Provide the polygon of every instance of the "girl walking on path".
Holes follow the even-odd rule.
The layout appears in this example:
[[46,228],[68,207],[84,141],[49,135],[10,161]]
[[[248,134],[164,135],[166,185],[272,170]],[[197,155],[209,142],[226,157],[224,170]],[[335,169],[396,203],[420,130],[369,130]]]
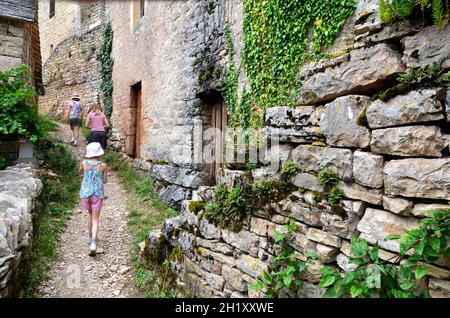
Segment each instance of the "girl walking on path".
[[67,118],[66,118],[69,123],[72,134],[72,139],[70,143],[77,147],[79,135],[79,129],[82,125],[83,112],[85,105],[80,102],[80,98],[78,94],[74,94],[71,101],[68,106]]
[[91,129],[88,139],[88,144],[95,142],[99,142],[105,151],[107,144],[107,134],[106,130],[110,127],[107,119],[103,112],[98,104],[95,104],[92,109],[92,111],[88,114],[86,123],[86,127]]
[[80,163],[80,173],[83,173],[83,179],[80,191],[80,195],[82,210],[89,214],[88,225],[88,233],[89,231],[88,243],[90,247],[89,256],[96,256],[96,246],[99,223],[100,212],[102,207],[103,199],[105,198],[104,185],[107,181],[107,172],[108,168],[106,164],[101,161],[101,157],[104,153],[104,152],[99,142],[94,142],[87,145],[86,150],[86,159]]

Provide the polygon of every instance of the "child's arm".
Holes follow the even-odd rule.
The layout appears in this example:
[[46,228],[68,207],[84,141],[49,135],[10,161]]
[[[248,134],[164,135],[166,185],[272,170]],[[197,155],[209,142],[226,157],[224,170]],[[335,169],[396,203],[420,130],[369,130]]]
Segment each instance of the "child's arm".
[[110,126],[108,121],[105,115],[104,119],[105,125],[104,124],[105,129],[108,129]]
[[79,168],[79,174],[83,174],[84,170],[83,168],[83,164],[81,161]]
[[103,183],[107,183],[107,178],[108,168],[106,164],[104,164],[103,177]]
[[90,121],[91,117],[90,116],[89,117],[90,113],[88,113],[85,120],[85,127],[90,129],[91,128],[91,124]]

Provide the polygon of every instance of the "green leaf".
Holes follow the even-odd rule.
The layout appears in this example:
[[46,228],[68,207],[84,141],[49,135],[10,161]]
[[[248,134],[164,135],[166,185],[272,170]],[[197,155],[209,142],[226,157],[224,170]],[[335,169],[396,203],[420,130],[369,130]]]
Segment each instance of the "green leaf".
[[399,235],[389,235],[385,237],[384,240],[396,240],[400,239],[401,236]]
[[400,284],[399,284],[402,289],[407,291],[408,290],[415,286],[415,282],[410,280],[407,280],[400,282]]
[[438,237],[431,237],[430,240],[429,239],[432,249],[438,253],[439,253],[440,249],[441,241]]
[[361,265],[365,264],[365,263],[364,259],[360,258],[351,258],[349,261],[349,263],[357,265]]
[[285,236],[282,232],[278,231],[275,231],[274,234],[275,243],[276,241],[277,243],[282,241],[283,239],[284,241]]
[[370,258],[372,262],[377,262],[378,260],[378,254],[379,248],[378,241],[374,246],[370,252]]
[[357,257],[362,257],[367,255],[369,251],[367,241],[364,240],[359,238],[352,238],[351,241],[351,247],[353,254]]
[[354,285],[353,286],[352,285],[350,289],[351,295],[352,299],[353,298],[357,297],[363,293],[363,289],[360,286]]
[[336,281],[336,277],[333,275],[326,275],[320,280],[319,287],[323,288],[327,287],[331,285]]
[[427,267],[423,267],[417,266],[419,267],[416,267],[414,274],[415,272],[415,277],[418,281],[419,280],[427,274],[429,270],[428,269]]

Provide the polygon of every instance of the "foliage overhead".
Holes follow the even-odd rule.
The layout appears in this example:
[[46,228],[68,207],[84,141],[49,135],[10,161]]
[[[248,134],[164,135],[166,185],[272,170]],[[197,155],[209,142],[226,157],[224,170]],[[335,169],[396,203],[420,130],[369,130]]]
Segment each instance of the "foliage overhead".
[[36,96],[36,91],[34,87],[30,85],[30,74],[27,65],[23,64],[13,68],[11,68],[4,71],[0,71],[0,134],[3,135],[15,136],[21,138],[26,138],[35,143],[39,137],[47,137],[49,132],[52,128],[52,124],[45,118],[38,115],[38,106],[32,101]]
[[101,64],[101,69],[100,71],[102,79],[100,85],[100,90],[102,91],[103,95],[104,112],[107,117],[111,117],[113,108],[112,101],[113,85],[112,76],[114,61],[111,54],[112,50],[113,38],[113,33],[112,26],[110,21],[105,21],[103,28],[103,38],[99,54],[97,55],[97,59]]

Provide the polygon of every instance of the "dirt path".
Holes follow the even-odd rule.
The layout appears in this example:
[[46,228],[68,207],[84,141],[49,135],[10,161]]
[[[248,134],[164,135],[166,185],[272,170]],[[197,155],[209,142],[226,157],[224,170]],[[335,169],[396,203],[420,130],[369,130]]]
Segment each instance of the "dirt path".
[[[109,198],[104,203],[100,218],[100,225],[97,246],[97,257],[88,257],[87,230],[87,217],[77,206],[62,237],[58,253],[59,257],[57,261],[51,265],[50,274],[51,278],[39,287],[39,297],[64,298],[101,298],[142,297],[139,291],[134,285],[134,269],[130,260],[130,243],[131,237],[127,230],[127,194],[121,185],[115,172],[111,171],[109,175],[108,182],[105,186],[105,191]],[[65,142],[70,141],[70,129],[65,125],[60,125],[55,137]],[[69,146],[72,152],[79,161],[84,157],[85,141],[81,141],[77,147]]]

